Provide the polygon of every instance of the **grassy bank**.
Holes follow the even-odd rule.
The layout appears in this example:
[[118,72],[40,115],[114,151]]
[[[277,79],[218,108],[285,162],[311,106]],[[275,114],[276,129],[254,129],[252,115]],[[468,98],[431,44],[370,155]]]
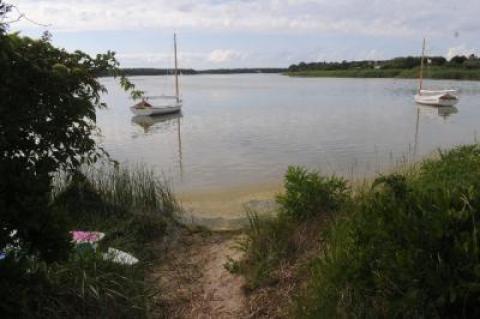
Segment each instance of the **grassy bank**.
[[480,271],[479,233],[480,217],[480,145],[459,147],[447,152],[442,152],[434,159],[427,160],[404,172],[381,176],[371,183],[351,190],[345,180],[337,178],[326,178],[317,173],[298,169],[290,169],[285,178],[285,194],[277,198],[282,208],[276,218],[265,220],[251,214],[251,226],[243,246],[247,257],[235,265],[234,270],[243,273],[248,280],[252,305],[259,317],[284,318],[384,317],[472,318],[480,316]]
[[[175,227],[174,215],[176,210],[175,200],[166,186],[158,181],[153,173],[145,168],[123,169],[107,167],[102,169],[91,169],[68,179],[58,179],[51,206],[61,214],[67,216],[69,228],[73,230],[100,231],[106,234],[96,250],[88,249],[80,251],[73,246],[68,260],[51,264],[36,261],[35,256],[18,256],[4,261],[0,276],[9,279],[2,282],[2,290],[10,292],[3,297],[1,313],[6,317],[39,318],[146,318],[152,306],[152,297],[157,291],[145,279],[150,266],[157,257],[158,243],[166,240]],[[135,256],[140,261],[133,265],[123,265],[104,259],[102,253],[106,252],[109,247],[119,249]],[[16,278],[15,283],[10,278]],[[155,243],[157,249],[153,249]]]
[[[419,73],[419,68],[407,69],[375,69],[371,68],[367,69],[362,69],[357,69],[320,70],[309,70],[284,73],[287,75],[295,77],[326,77],[349,78],[417,78]],[[475,80],[480,80],[480,70],[476,69],[472,69],[434,66],[429,68],[424,74],[424,78],[437,79]]]

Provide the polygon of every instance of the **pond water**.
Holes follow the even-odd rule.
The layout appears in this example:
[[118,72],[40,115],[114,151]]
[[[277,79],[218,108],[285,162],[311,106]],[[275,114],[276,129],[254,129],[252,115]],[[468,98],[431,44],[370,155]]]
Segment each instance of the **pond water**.
[[[133,103],[112,78],[101,79],[110,92],[104,98],[110,108],[98,112],[98,123],[103,135],[98,140],[114,158],[125,163],[147,163],[170,181],[175,191],[181,194],[224,192],[230,189],[240,190],[264,188],[275,189],[281,182],[288,165],[299,165],[318,170],[326,174],[336,174],[351,178],[371,177],[379,172],[405,162],[422,158],[438,148],[447,148],[457,144],[474,142],[480,127],[480,82],[456,81],[425,81],[428,89],[455,88],[459,90],[460,101],[455,108],[440,109],[415,105],[413,98],[417,84],[415,80],[383,79],[293,78],[277,74],[244,74],[240,75],[198,75],[181,77],[181,92],[184,102],[181,115],[144,119],[134,119],[128,107]],[[173,79],[161,76],[132,77],[139,88],[151,95],[170,94],[173,90]]]

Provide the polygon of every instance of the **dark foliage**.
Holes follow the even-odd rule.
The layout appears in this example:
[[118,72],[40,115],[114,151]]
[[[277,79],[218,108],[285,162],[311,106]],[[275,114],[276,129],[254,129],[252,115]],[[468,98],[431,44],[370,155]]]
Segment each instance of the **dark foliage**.
[[[47,262],[20,251],[15,254],[9,254],[6,259],[0,262],[0,281],[2,285],[0,292],[0,312],[4,318],[148,318],[148,309],[153,303],[154,287],[144,280],[150,263],[157,257],[158,242],[165,240],[168,229],[173,223],[173,216],[176,204],[168,189],[163,186],[150,171],[140,168],[133,171],[125,169],[109,168],[90,172],[86,175],[78,173],[62,182],[57,180],[57,185],[51,208],[61,216],[68,216],[68,229],[99,230],[106,234],[96,249],[74,249],[69,251],[68,258],[59,262]],[[131,266],[120,265],[104,259],[103,254],[110,246],[130,253],[139,259],[139,263]],[[127,192],[131,195],[128,199],[123,198]],[[162,312],[162,305],[158,305],[158,312]],[[145,194],[152,198],[145,201]]]
[[[120,83],[124,89],[133,90],[133,86],[120,72],[113,51],[92,57],[80,51],[72,53],[53,47],[48,33],[38,40],[13,34],[6,34],[4,25],[0,31],[0,137],[0,219],[0,251],[14,244],[20,247],[23,253],[41,258],[48,262],[66,257],[69,245],[65,216],[57,212],[50,206],[52,174],[59,170],[74,171],[83,164],[91,164],[105,153],[96,146],[93,137],[96,131],[95,122],[95,108],[105,106],[100,100],[100,94],[106,90],[97,80],[96,75],[100,72],[109,72],[120,77]],[[0,1],[0,14],[4,17],[11,7]],[[133,95],[138,96],[142,92],[132,91]]]

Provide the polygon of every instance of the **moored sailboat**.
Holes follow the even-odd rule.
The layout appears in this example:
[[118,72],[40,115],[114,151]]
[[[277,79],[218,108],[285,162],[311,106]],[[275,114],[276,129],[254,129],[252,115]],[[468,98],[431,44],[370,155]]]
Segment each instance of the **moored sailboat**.
[[162,115],[175,113],[180,111],[182,106],[182,101],[179,94],[178,70],[177,51],[176,34],[174,34],[174,52],[175,66],[174,70],[175,84],[175,96],[167,96],[165,95],[153,97],[145,97],[138,103],[130,107],[130,110],[136,115],[147,116],[158,115]]
[[424,69],[425,47],[425,38],[423,41],[421,63],[420,67],[419,84],[419,88],[417,93],[415,96],[415,101],[420,104],[434,106],[454,106],[458,102],[458,98],[456,94],[456,90],[449,89],[447,90],[427,90],[423,89],[423,75]]

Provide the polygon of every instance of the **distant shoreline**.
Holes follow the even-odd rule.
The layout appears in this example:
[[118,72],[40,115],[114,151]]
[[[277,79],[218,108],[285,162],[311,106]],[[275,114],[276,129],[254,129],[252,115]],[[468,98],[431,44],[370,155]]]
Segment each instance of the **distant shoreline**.
[[[211,75],[234,74],[280,74],[292,77],[313,77],[336,78],[385,78],[414,79],[418,78],[419,68],[403,69],[375,69],[371,68],[367,69],[363,68],[355,69],[312,70],[290,71],[286,68],[237,68],[235,69],[211,69],[205,70],[183,69],[179,69],[179,74],[186,75],[202,75],[207,74]],[[430,79],[447,80],[463,80],[480,81],[480,69],[468,69],[448,67],[432,67],[424,73],[424,78]],[[173,70],[169,69],[145,68],[124,68],[122,70],[126,76],[146,76],[173,75]],[[106,77],[111,76],[110,74],[99,74],[100,77]]]
[[[186,69],[178,69],[179,74],[186,75],[216,74],[278,74],[287,72],[289,70],[286,68],[233,68],[229,69],[208,69],[204,70]],[[134,76],[173,75],[173,69],[149,68],[122,68],[121,71],[127,76]],[[111,76],[111,74],[99,74],[100,78],[101,77]]]
[[[282,74],[293,77],[322,77],[345,78],[390,78],[413,79],[417,78],[419,72],[418,68],[413,68],[411,69],[357,69],[335,70],[315,70],[293,71],[285,72]],[[466,69],[442,67],[433,67],[424,74],[424,78],[432,79],[455,80],[472,80],[476,81],[480,80],[480,70],[476,69]]]

